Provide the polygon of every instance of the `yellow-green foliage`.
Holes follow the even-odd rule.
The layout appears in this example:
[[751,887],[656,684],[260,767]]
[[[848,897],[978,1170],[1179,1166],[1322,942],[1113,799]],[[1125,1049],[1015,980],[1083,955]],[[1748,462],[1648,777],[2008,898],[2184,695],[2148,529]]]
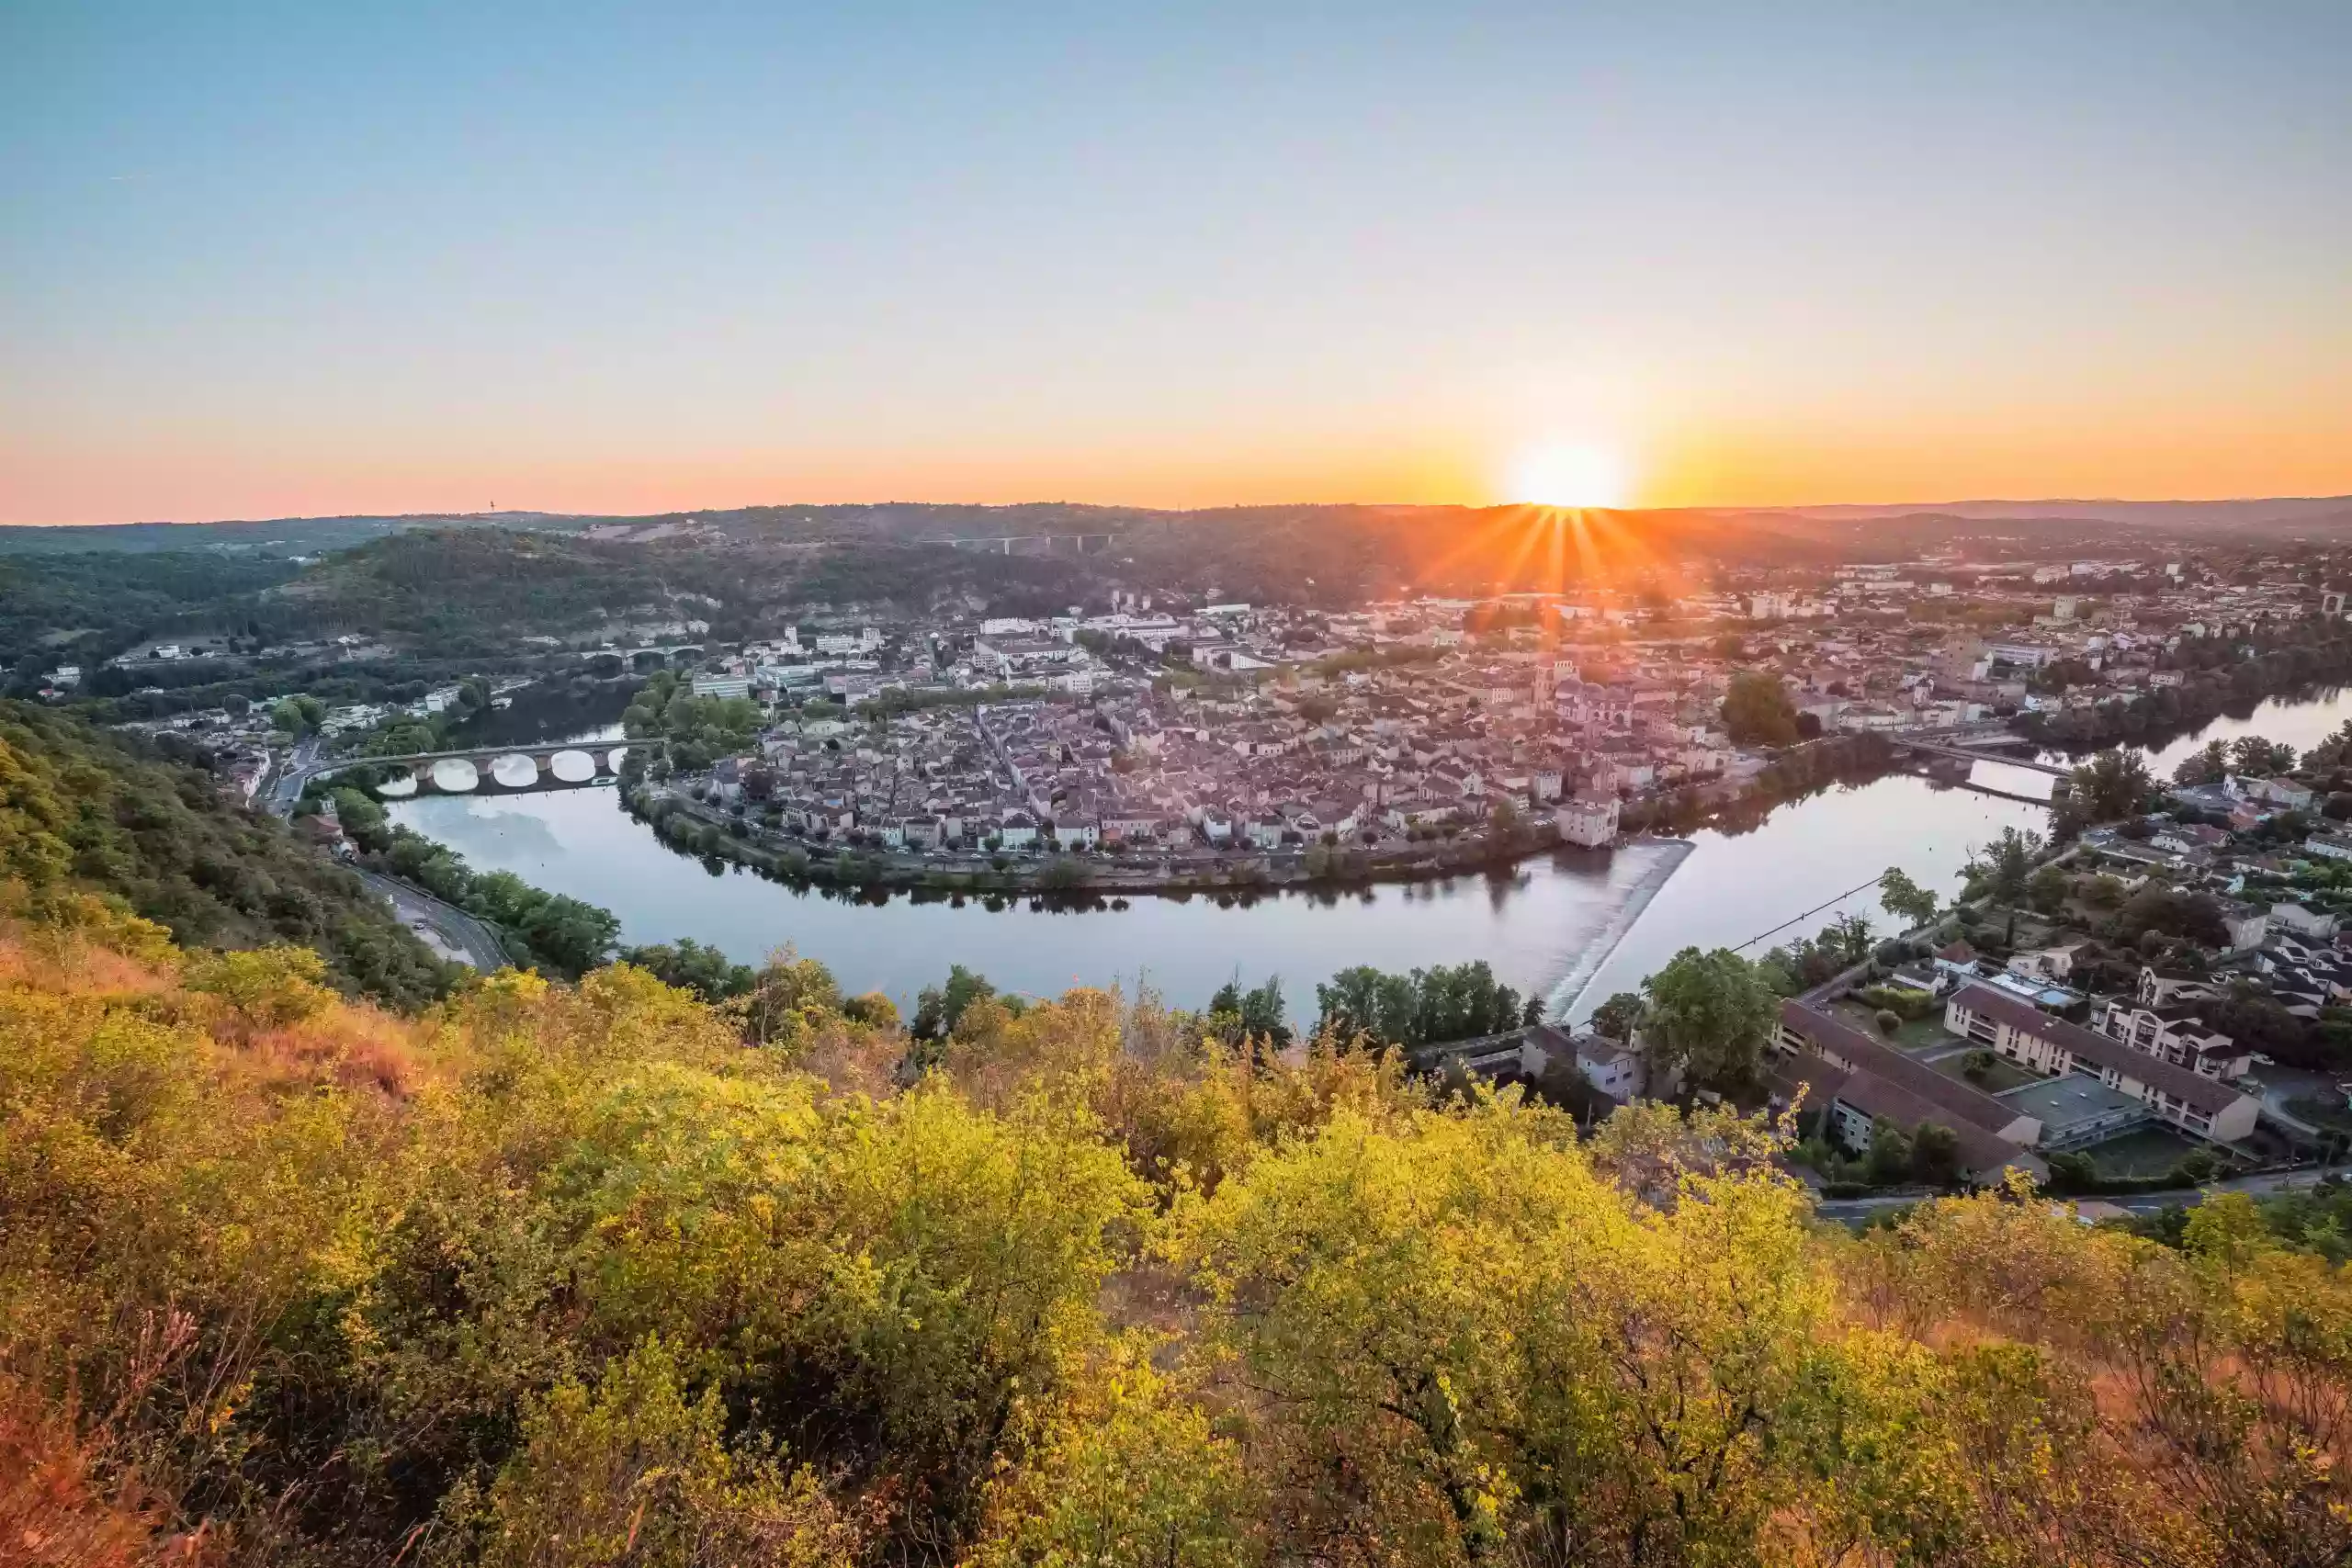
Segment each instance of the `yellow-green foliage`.
[[910,1043],[881,1010],[852,1007],[818,970],[795,971],[760,1008],[713,1009],[624,965],[566,987],[509,972],[412,1020],[352,1008],[298,951],[180,957],[142,924],[86,908],[81,918],[0,932],[0,1523],[28,1518],[13,1540],[167,1539],[224,1562],[557,1565],[885,1562],[1242,1568],[1278,1563],[1767,1564],[2337,1564],[2352,1551],[2352,1282],[2321,1256],[2286,1249],[2243,1201],[2199,1210],[2178,1248],[2082,1224],[2023,1189],[1941,1202],[1860,1237],[1817,1223],[1763,1122],[1645,1108],[1583,1139],[1570,1119],[1505,1095],[1440,1103],[1379,1060],[1316,1046],[1291,1063],[1204,1041],[1151,1003],[1086,990],[1022,1010],[975,1001],[912,1082],[891,1076]]

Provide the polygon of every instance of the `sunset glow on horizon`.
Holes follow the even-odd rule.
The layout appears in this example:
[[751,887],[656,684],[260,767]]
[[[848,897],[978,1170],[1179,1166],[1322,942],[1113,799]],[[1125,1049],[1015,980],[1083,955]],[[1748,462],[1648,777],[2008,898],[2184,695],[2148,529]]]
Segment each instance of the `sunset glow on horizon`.
[[624,513],[803,502],[1053,501],[1182,507],[1306,502],[1734,507],[2050,498],[2186,499],[2352,493],[2352,7],[2287,3],[2253,20],[2222,8],[1700,6],[1693,18],[1498,4],[1406,11],[1353,29],[1279,2],[1241,15],[1007,14],[919,2],[916,15],[690,7],[687,17],[590,6],[553,32],[530,15],[429,4],[395,17],[340,7],[255,14],[152,5],[11,7],[0,18],[0,524],[489,510]]
[[1626,466],[1617,456],[1596,446],[1553,444],[1537,447],[1522,456],[1513,468],[1510,500],[1554,509],[1613,509],[1625,507],[1631,493]]

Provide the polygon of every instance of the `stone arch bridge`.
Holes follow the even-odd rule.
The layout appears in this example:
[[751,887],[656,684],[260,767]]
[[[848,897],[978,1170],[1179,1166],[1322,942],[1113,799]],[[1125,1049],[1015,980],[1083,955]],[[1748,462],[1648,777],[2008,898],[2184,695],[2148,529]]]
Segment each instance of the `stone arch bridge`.
[[627,745],[568,743],[507,747],[487,746],[453,750],[390,756],[340,758],[306,766],[288,793],[296,795],[311,779],[324,778],[363,767],[389,767],[399,771],[372,791],[383,799],[405,798],[423,794],[515,794],[533,790],[580,787],[616,782]]

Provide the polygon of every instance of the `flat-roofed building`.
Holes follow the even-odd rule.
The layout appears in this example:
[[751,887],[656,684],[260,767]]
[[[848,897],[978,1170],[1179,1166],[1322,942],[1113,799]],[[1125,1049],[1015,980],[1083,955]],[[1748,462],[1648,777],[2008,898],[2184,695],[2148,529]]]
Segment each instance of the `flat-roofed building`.
[[2255,1131],[2260,1101],[2190,1069],[2136,1050],[2124,1042],[2044,1013],[2027,1001],[1982,984],[1969,984],[1957,990],[1947,1003],[1946,1024],[1951,1032],[2050,1077],[2084,1073],[2142,1102],[2154,1118],[2199,1137],[2227,1143],[2241,1141]]

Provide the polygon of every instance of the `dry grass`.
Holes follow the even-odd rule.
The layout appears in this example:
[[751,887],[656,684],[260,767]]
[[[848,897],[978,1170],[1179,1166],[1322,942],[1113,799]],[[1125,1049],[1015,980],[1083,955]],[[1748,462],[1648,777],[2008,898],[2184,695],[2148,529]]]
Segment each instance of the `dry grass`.
[[351,1092],[377,1094],[396,1101],[410,1099],[434,1073],[419,1026],[361,1004],[344,1003],[297,1022],[271,1028],[249,1029],[230,1019],[216,1024],[215,1037],[232,1049],[233,1058],[267,1086],[288,1089],[331,1085]]

